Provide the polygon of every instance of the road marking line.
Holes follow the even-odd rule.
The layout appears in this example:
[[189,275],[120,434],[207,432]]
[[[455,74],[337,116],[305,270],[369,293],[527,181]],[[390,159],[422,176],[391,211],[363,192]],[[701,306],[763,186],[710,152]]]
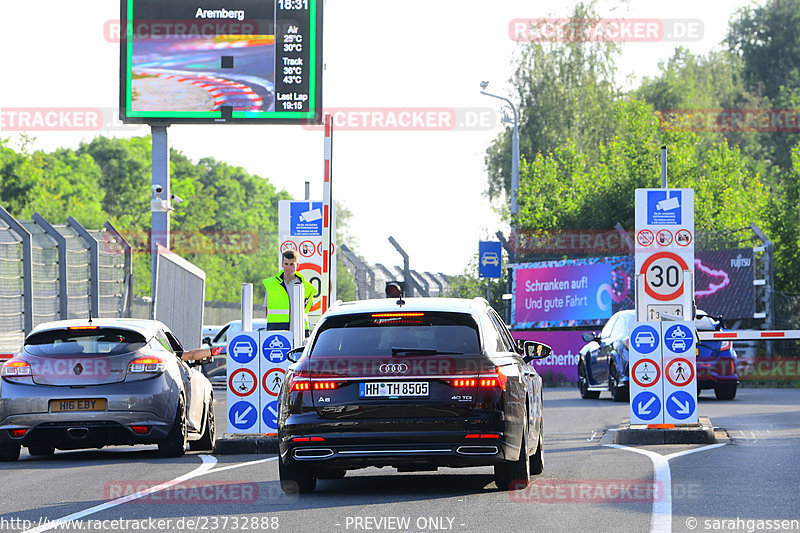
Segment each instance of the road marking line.
[[86,516],[132,501],[165,489],[187,480],[197,477],[204,474],[212,468],[218,462],[215,457],[207,455],[199,455],[203,462],[200,466],[188,473],[171,480],[136,493],[119,498],[54,520],[36,528],[25,531],[24,533],[38,533],[50,530],[72,520],[79,520]]
[[721,447],[728,443],[719,443],[674,453],[665,456],[652,451],[615,444],[604,444],[604,446],[625,450],[644,455],[650,458],[654,467],[654,485],[663,487],[663,494],[661,499],[654,499],[651,522],[651,533],[668,533],[672,531],[672,498],[671,475],[669,460],[691,454]]
[[277,456],[214,468],[218,461],[214,456],[206,455],[199,455],[203,463],[194,470],[174,479],[133,494],[122,497],[61,518],[55,519],[36,528],[24,531],[23,533],[40,533],[57,527],[61,524],[80,519],[84,517],[149,495],[163,490],[182,482],[194,478],[247,466],[250,466],[270,461],[276,460]]

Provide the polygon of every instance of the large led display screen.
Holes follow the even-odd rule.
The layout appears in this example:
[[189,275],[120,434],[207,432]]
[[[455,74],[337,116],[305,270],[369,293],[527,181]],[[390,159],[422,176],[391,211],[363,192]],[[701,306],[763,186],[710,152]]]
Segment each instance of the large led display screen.
[[125,123],[320,123],[322,108],[322,0],[121,0],[121,44],[120,117]]
[[[514,264],[512,276],[513,283],[511,323],[513,329],[555,328],[587,326],[602,326],[613,313],[626,309],[634,309],[635,303],[634,256],[627,255]],[[755,291],[753,283],[755,275],[753,249],[737,249],[695,252],[695,300],[697,308],[709,314],[722,316],[727,319],[752,318],[755,311]]]

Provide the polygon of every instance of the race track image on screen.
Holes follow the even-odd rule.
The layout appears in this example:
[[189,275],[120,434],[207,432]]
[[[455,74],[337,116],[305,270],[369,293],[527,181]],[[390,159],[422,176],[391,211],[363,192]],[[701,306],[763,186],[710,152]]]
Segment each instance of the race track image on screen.
[[122,0],[123,26],[121,102],[123,120],[134,122],[161,120],[176,122],[232,121],[259,122],[314,119],[319,89],[317,66],[321,50],[315,50],[319,22],[313,12],[317,5],[317,0],[245,0],[238,2],[194,0]]

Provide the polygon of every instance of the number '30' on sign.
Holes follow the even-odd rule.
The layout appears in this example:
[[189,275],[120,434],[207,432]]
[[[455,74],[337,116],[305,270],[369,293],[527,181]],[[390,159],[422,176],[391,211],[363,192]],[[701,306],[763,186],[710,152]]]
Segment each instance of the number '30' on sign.
[[684,290],[684,271],[689,270],[685,261],[679,256],[670,252],[662,252],[651,255],[642,265],[640,273],[645,277],[645,291],[651,297],[660,301],[670,301],[682,297]]

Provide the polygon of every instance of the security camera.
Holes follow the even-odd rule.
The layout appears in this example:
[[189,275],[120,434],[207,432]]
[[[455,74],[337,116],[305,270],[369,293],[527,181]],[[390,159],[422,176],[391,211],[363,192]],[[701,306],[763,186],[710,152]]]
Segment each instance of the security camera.
[[489,82],[487,81],[481,81],[480,84],[481,89],[484,90],[488,87]]
[[163,189],[162,185],[158,184],[154,184],[151,188],[155,193],[160,194],[163,190]]
[[177,205],[185,201],[180,197],[174,194],[172,194],[171,197],[171,198]]

